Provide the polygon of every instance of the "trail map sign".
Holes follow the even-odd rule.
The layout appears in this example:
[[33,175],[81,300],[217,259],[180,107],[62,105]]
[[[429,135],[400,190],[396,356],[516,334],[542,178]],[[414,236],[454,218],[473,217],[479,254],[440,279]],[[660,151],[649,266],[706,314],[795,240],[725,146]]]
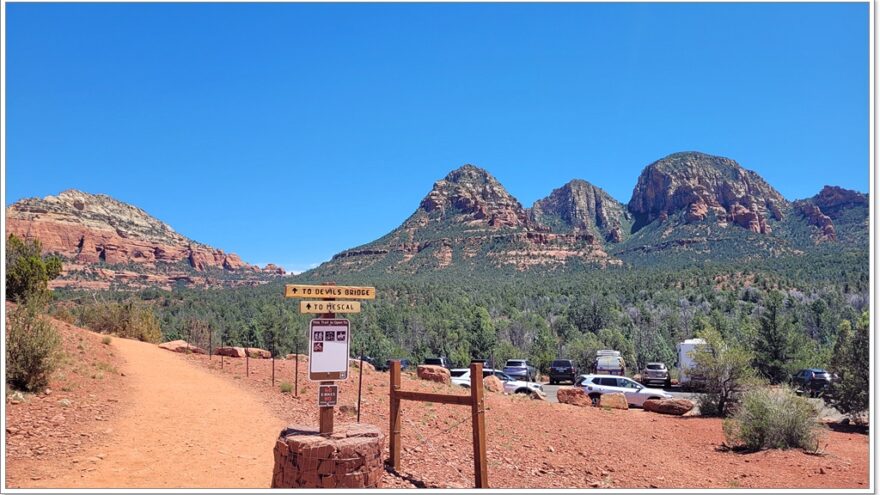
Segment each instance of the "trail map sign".
[[350,341],[350,322],[346,319],[318,319],[310,320],[309,349],[309,380],[314,381],[330,381],[347,379]]
[[318,403],[319,407],[333,407],[337,405],[338,393],[338,387],[334,384],[321,384],[319,386]]
[[361,303],[357,301],[300,301],[300,312],[305,314],[312,313],[316,314],[335,313],[361,313]]
[[331,285],[308,285],[290,284],[285,286],[285,297],[290,298],[325,298],[330,299],[334,298],[345,299],[375,299],[376,293],[375,287],[340,286]]

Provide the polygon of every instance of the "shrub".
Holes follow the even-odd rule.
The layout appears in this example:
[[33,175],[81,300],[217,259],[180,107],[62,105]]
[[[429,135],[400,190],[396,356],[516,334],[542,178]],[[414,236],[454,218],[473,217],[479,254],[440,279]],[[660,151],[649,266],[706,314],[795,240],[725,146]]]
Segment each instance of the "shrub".
[[789,388],[758,387],[745,393],[737,411],[732,418],[725,420],[723,428],[728,446],[755,451],[762,449],[777,449],[800,448],[813,452],[818,451],[819,435],[821,428],[817,421],[818,412],[806,399],[798,396]]
[[38,311],[39,305],[32,301],[18,306],[9,312],[6,333],[6,379],[10,385],[21,390],[34,391],[45,388],[56,365],[60,344],[59,334]]
[[61,275],[62,265],[59,259],[54,257],[44,259],[41,254],[41,245],[38,240],[22,239],[10,233],[7,239],[5,259],[6,265],[6,297],[10,300],[23,301],[32,297],[48,297],[47,282]]
[[745,385],[755,382],[754,371],[751,365],[752,356],[744,347],[725,342],[720,333],[711,326],[707,326],[697,334],[708,343],[696,349],[692,355],[695,365],[692,373],[702,377],[699,388],[703,393],[697,400],[701,415],[712,416],[725,416],[729,414],[731,407],[735,405]]
[[108,336],[104,336],[101,341],[103,343],[101,344],[107,345],[111,344],[112,339]]
[[841,323],[840,334],[834,350],[832,362],[833,369],[841,377],[833,385],[833,393],[827,400],[840,411],[857,419],[861,414],[869,409],[870,373],[870,315],[866,312],[856,321],[855,330],[847,319]]
[[81,320],[83,325],[98,333],[111,333],[123,338],[130,338],[153,343],[159,343],[162,337],[159,323],[152,308],[146,304],[130,302],[122,303],[106,302],[87,306],[81,309]]
[[282,393],[289,393],[291,392],[293,388],[291,383],[285,381],[280,384],[280,389]]

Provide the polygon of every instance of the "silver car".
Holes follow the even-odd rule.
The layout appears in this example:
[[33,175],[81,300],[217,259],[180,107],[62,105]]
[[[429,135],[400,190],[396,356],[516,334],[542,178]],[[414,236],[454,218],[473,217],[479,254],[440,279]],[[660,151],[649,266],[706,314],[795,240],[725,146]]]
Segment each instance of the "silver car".
[[659,362],[649,362],[642,371],[641,376],[641,382],[646,385],[657,384],[662,384],[662,386],[667,388],[671,386],[671,377],[665,363]]
[[645,387],[629,378],[611,375],[581,375],[576,382],[592,400],[594,404],[598,404],[601,395],[607,393],[624,393],[628,404],[632,406],[641,407],[646,400],[651,399],[657,399],[672,398],[673,396],[663,390]]

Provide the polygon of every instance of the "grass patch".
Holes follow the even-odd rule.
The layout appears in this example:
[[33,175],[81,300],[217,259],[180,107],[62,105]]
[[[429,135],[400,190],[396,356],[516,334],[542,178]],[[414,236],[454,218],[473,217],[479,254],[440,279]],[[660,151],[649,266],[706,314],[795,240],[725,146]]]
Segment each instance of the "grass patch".
[[103,345],[110,345],[112,341],[111,337],[108,336],[104,336],[101,341]]
[[293,387],[291,383],[285,381],[280,384],[280,391],[287,394],[291,393]]

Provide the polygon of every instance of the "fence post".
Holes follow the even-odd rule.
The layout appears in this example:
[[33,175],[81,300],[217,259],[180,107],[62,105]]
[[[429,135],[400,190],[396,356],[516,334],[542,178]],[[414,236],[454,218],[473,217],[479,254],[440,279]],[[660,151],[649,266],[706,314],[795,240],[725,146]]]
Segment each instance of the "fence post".
[[488,479],[486,449],[486,440],[483,389],[483,368],[482,363],[476,362],[472,362],[470,366],[471,385],[473,436],[475,487],[480,488],[488,488]]
[[400,411],[400,400],[397,396],[396,392],[400,390],[401,382],[401,365],[400,360],[392,360],[390,366],[390,442],[389,446],[391,461],[391,465],[394,470],[399,470],[400,466],[400,454],[401,450],[400,439],[400,430],[401,426]]
[[298,372],[299,354],[300,350],[299,345],[299,341],[297,341],[296,346],[295,360],[294,369],[295,367],[294,378],[295,383],[294,386],[294,396],[298,398]]

